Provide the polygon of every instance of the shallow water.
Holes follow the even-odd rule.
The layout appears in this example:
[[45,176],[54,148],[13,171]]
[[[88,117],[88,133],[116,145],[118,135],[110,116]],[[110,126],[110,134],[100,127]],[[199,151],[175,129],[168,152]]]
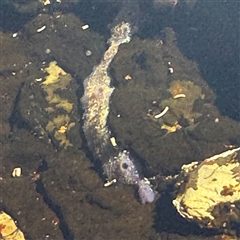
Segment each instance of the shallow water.
[[[20,3],[4,1],[1,7],[1,41],[3,45],[1,69],[1,123],[2,166],[1,177],[5,180],[2,189],[2,208],[18,220],[19,226],[28,239],[44,239],[49,234],[51,239],[132,239],[215,239],[217,232],[203,229],[181,218],[171,204],[172,186],[161,186],[162,182],[156,181],[156,190],[163,195],[153,204],[141,205],[137,199],[135,189],[124,185],[104,189],[99,166],[92,163],[92,154],[87,149],[87,145],[80,129],[78,135],[81,140],[73,150],[55,151],[57,146],[32,135],[32,128],[37,122],[25,121],[31,119],[21,114],[24,107],[28,108],[32,103],[39,104],[39,109],[45,105],[43,98],[28,101],[26,97],[35,91],[33,80],[44,76],[40,70],[43,61],[57,60],[59,65],[76,79],[76,98],[82,95],[81,83],[91,72],[93,67],[98,64],[107,46],[106,41],[110,34],[110,27],[122,7],[120,2],[79,2],[48,5],[47,14],[37,15],[43,11],[39,1]],[[140,160],[143,173],[149,177],[160,173],[165,175],[178,173],[182,164],[197,160],[201,160],[222,150],[224,144],[240,145],[239,128],[239,39],[238,16],[239,2],[208,2],[198,1],[191,7],[183,3],[174,6],[154,7],[151,2],[135,2],[138,9],[133,17],[138,30],[133,37],[132,42],[122,47],[112,64],[110,72],[116,90],[113,94],[109,122],[119,144],[132,150]],[[188,123],[184,132],[167,133],[159,129],[161,124],[146,117],[149,108],[154,108],[151,101],[168,98],[168,82],[178,78],[192,79],[202,87],[206,95],[204,109],[199,102],[196,109],[203,114],[207,111],[211,116],[221,119],[219,127],[203,118],[198,120],[199,124],[192,126]],[[37,29],[50,22],[51,15],[57,16],[59,11],[64,12],[60,23],[52,21],[54,31],[35,33]],[[31,178],[41,164],[44,158],[50,167],[47,171],[39,171],[41,178],[35,182]],[[19,179],[10,178],[12,169],[19,165],[23,170],[23,177]],[[176,34],[176,39],[167,39],[166,32],[165,27],[172,27]],[[172,63],[174,70],[173,78],[166,72],[168,60]],[[47,118],[36,110],[38,122],[43,125]],[[90,24],[90,32],[81,32],[81,25]],[[127,82],[123,79],[128,73],[134,79]],[[89,57],[84,54],[89,48],[94,53]],[[76,118],[81,119],[81,108],[76,113]],[[19,33],[16,38],[11,37],[13,33]],[[46,54],[47,48],[51,49],[51,54]],[[192,60],[197,62],[199,69],[195,66]],[[165,48],[161,47],[162,38]]]

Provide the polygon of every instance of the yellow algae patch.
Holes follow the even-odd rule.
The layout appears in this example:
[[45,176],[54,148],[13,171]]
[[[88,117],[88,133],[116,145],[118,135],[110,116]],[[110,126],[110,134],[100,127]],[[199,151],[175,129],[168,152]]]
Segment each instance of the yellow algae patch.
[[69,146],[73,146],[69,139],[67,137],[67,133],[71,128],[75,126],[75,123],[71,122],[70,124],[70,117],[67,115],[65,115],[61,114],[63,115],[58,115],[58,116],[49,121],[46,127],[46,131],[52,133],[53,133],[54,138],[58,141],[59,141],[60,146],[66,148]]
[[46,99],[48,102],[50,106],[44,109],[48,112],[53,112],[57,109],[61,108],[68,112],[68,113],[72,111],[73,107],[73,104],[71,103],[66,99],[61,98],[60,94],[56,93],[56,90],[62,90],[67,89],[67,87],[72,79],[70,74],[67,74],[64,70],[59,67],[55,61],[49,64],[49,67],[45,68],[45,71],[49,74],[44,81],[41,86],[47,94]]
[[177,121],[175,124],[176,125],[170,126],[168,125],[163,123],[161,127],[161,129],[163,129],[167,130],[167,133],[171,133],[175,132],[180,129],[182,128],[178,123]]
[[50,62],[49,67],[45,68],[45,71],[49,74],[46,78],[46,79],[42,84],[46,85],[55,83],[58,79],[60,75],[67,75],[67,74],[63,69],[58,66],[56,61],[52,61],[54,62]]
[[57,104],[56,105],[57,108],[61,108],[67,111],[67,112],[71,112],[73,108],[73,104],[69,102],[67,101],[69,100],[63,100]]
[[74,146],[73,145],[70,141],[71,140],[67,139],[66,135],[63,133],[59,133],[61,132],[56,131],[54,135],[55,139],[59,141],[60,142],[60,146],[66,148],[70,146]]
[[[45,98],[48,103],[48,105],[45,109],[50,116],[49,121],[46,126],[45,129],[52,138],[52,139],[57,141],[61,147],[67,148],[69,146],[73,145],[67,137],[67,133],[75,124],[74,122],[70,123],[70,117],[68,114],[72,111],[73,107],[73,103],[69,102],[67,98],[67,92],[65,91],[65,95],[66,96],[62,97],[64,89],[66,90],[72,79],[70,74],[67,73],[61,68],[57,65],[57,62],[53,61],[55,62],[50,62],[49,66],[44,69],[48,74],[46,77],[45,81],[42,82],[41,87],[46,94]],[[61,114],[58,113],[61,112]]]
[[65,115],[61,114],[63,115],[58,115],[58,116],[54,118],[50,121],[49,122],[46,127],[46,130],[50,132],[51,132],[56,129],[58,129],[62,126],[68,124],[70,120],[70,117],[67,115]]
[[18,228],[15,223],[13,219],[8,215],[4,212],[0,212],[0,237],[1,239],[10,240],[25,240],[24,234]]

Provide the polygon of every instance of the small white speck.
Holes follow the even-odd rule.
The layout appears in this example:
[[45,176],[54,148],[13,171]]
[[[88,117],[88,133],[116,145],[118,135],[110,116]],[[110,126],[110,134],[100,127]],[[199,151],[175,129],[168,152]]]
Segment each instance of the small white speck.
[[88,49],[85,53],[86,56],[91,56],[92,54],[93,53],[89,50]]
[[87,24],[82,26],[82,30],[85,30],[89,28],[89,25]]
[[18,33],[13,33],[12,37],[14,38],[18,36]]
[[214,122],[217,123],[219,122],[219,118],[215,118]]
[[45,25],[41,27],[42,28],[37,29],[38,34],[39,33],[46,29],[46,26]]
[[115,137],[111,137],[110,140],[111,143],[113,147],[116,147],[117,145]]
[[168,68],[168,70],[171,75],[174,71],[172,67]]
[[50,0],[46,0],[44,1],[43,2],[44,7],[45,6],[51,4]]
[[47,54],[48,54],[52,51],[50,49],[46,49],[45,52]]
[[104,187],[108,187],[117,182],[117,181],[118,180],[114,179],[110,181],[109,181],[104,184]]
[[13,169],[12,176],[15,177],[20,177],[22,174],[22,169],[19,167],[17,167]]
[[42,81],[44,79],[40,78],[36,78],[35,80],[38,82]]
[[169,108],[170,107],[166,106],[163,111],[158,114],[154,116],[156,120],[157,119],[162,117],[168,112]]
[[178,94],[172,97],[175,99],[182,98],[184,98],[187,96],[184,94]]

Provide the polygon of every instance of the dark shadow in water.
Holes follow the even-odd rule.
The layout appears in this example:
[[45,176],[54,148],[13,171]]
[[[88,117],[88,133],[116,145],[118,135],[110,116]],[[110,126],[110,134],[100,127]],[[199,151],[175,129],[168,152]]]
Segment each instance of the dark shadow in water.
[[216,105],[223,115],[226,115],[236,120],[240,120],[240,43],[240,33],[239,22],[240,16],[239,12],[240,6],[240,1],[226,1],[222,0],[216,1],[201,1],[197,1],[197,2],[193,9],[188,12],[185,8],[177,10],[175,17],[174,28],[177,33],[178,45],[180,47],[181,51],[185,53],[187,57],[197,62],[199,65],[202,77],[207,81],[210,86],[217,94]]
[[8,120],[10,127],[10,132],[12,133],[15,127],[22,129],[25,129],[31,132],[32,128],[23,118],[21,114],[21,112],[19,108],[19,102],[21,98],[21,96],[22,90],[25,84],[23,81],[20,85],[18,92],[15,98],[12,111],[10,116]]
[[179,234],[183,236],[195,235],[202,236],[213,236],[217,234],[217,232],[213,230],[209,229],[200,228],[198,225],[192,222],[188,222],[188,221],[181,217],[172,204],[172,200],[171,196],[167,193],[163,193],[165,194],[162,194],[156,205],[155,212],[156,212],[154,224],[154,228],[155,228],[157,232],[163,232],[174,233]]
[[213,1],[197,0],[195,6],[190,6],[184,1],[180,0],[179,4],[174,7],[166,7],[159,9],[154,9],[152,3],[145,4],[145,12],[141,13],[147,16],[145,21],[140,27],[139,36],[142,38],[161,38],[161,31],[167,26],[173,28],[177,35],[178,48],[190,59],[197,62],[199,65],[200,73],[210,86],[216,92],[217,98],[215,103],[222,115],[226,115],[236,120],[240,120],[240,40],[240,30],[239,26],[240,12],[240,1],[227,1],[223,0]]
[[82,21],[84,21],[88,24],[89,24],[92,30],[97,32],[104,36],[108,35],[109,37],[110,33],[108,26],[113,20],[117,15],[121,8],[121,2],[115,1],[94,1],[91,0],[87,1],[81,1],[77,4],[74,6],[73,11],[75,15],[79,17]]
[[64,13],[72,12],[74,5],[73,3],[63,3],[59,4],[56,0],[51,0],[51,4],[45,6],[38,0],[0,0],[0,30],[7,32],[16,32],[20,30],[26,23],[30,21],[34,18],[40,13],[47,14],[52,14],[58,11]]
[[37,12],[27,13],[23,14],[18,11],[10,1],[6,0],[1,0],[0,3],[0,30],[4,31],[5,32],[16,32],[22,28],[27,21],[28,21],[35,16],[36,16]]
[[64,217],[60,206],[54,203],[50,197],[49,197],[47,192],[45,188],[43,183],[42,183],[41,179],[40,179],[36,181],[36,190],[43,198],[43,200],[48,207],[53,211],[59,220],[59,227],[63,235],[65,240],[73,240],[74,238],[74,237]]

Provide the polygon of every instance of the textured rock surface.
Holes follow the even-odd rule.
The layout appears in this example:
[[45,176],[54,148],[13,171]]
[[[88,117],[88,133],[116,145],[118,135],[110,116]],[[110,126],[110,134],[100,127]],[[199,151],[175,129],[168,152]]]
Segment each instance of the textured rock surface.
[[240,200],[240,173],[239,152],[240,148],[236,148],[211,157],[199,163],[195,162],[183,166],[178,180],[176,184],[181,186],[179,192],[173,203],[178,211],[183,217],[196,222],[202,226],[210,228],[226,229],[226,231],[231,231],[231,228],[236,228],[240,226],[240,210],[239,206]]

